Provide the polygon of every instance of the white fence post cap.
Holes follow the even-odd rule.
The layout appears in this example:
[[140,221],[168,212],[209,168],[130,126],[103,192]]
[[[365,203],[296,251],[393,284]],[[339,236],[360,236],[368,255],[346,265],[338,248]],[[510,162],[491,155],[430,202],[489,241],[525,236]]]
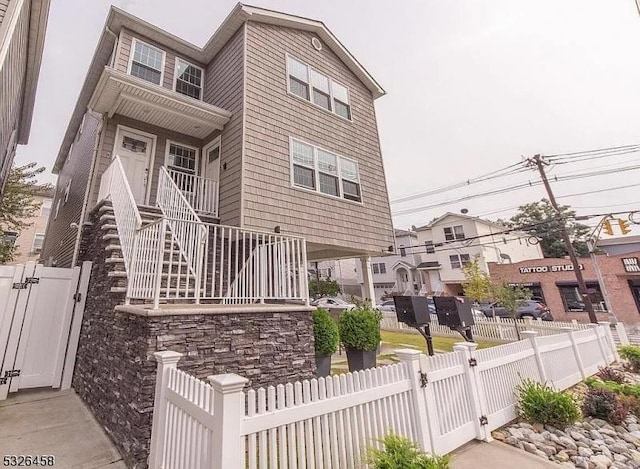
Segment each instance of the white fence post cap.
[[559,329],[566,332],[573,332],[574,330],[574,328],[569,326],[564,326]]
[[154,356],[157,362],[163,364],[170,364],[177,363],[184,354],[178,352],[172,351],[161,351],[159,352],[154,352]]
[[405,348],[406,349],[397,349],[393,351],[401,361],[417,361],[422,353],[417,350]]
[[453,347],[454,351],[455,351],[457,347],[458,350],[462,350],[462,348],[466,349],[470,351],[474,351],[478,348],[478,344],[474,342],[468,342],[464,341],[466,342],[461,342],[455,343]]
[[592,323],[588,323],[587,325],[586,323],[587,328],[596,328],[600,326],[601,325],[600,323],[596,324]]
[[609,321],[599,321],[598,324],[601,325],[605,326],[610,327],[611,322]]
[[527,330],[526,331],[522,331],[521,334],[523,337],[532,338],[538,335],[539,334],[537,331],[533,331]]
[[241,391],[248,382],[248,379],[233,373],[226,374],[221,374],[209,376],[207,378],[211,384],[215,391],[225,394],[235,393]]

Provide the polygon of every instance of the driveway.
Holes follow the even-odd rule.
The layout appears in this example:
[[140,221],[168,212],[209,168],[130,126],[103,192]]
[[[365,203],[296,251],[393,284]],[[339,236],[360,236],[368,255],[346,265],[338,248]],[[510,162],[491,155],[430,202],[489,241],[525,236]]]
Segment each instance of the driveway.
[[49,389],[21,391],[4,401],[0,401],[0,457],[7,455],[55,455],[55,467],[86,469],[127,469],[121,456],[101,427],[73,390],[59,391]]

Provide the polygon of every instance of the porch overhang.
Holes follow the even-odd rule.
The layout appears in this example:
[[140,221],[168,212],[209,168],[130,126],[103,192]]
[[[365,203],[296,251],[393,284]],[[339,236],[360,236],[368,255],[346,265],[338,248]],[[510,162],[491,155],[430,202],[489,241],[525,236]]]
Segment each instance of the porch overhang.
[[441,267],[440,263],[436,261],[430,261],[428,262],[424,262],[420,263],[417,267],[418,270],[439,270]]
[[183,134],[202,139],[216,130],[221,130],[231,117],[231,112],[183,95],[109,67],[105,67],[88,107],[97,113],[106,114],[111,117],[115,114],[121,115]]

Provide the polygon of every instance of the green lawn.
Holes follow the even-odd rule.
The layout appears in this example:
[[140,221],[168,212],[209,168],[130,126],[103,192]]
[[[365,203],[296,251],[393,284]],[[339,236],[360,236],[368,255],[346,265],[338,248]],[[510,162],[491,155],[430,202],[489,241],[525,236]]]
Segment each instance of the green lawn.
[[[396,348],[410,347],[419,349],[426,352],[426,341],[421,335],[417,334],[403,332],[389,331],[381,331],[381,335],[383,344],[389,346]],[[452,351],[455,343],[464,341],[462,337],[449,337],[433,336],[433,343],[434,349],[447,352]],[[476,340],[479,349],[500,345],[502,343],[486,340]]]

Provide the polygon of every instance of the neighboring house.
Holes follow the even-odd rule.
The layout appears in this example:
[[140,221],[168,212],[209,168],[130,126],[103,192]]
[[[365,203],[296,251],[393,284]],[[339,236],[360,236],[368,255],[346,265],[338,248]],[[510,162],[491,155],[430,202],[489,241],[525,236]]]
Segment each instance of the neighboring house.
[[514,231],[506,233],[507,228],[494,222],[461,214],[447,213],[428,224],[416,229],[417,238],[421,253],[421,262],[417,267],[422,273],[422,278],[427,292],[436,294],[440,292],[457,295],[462,294],[462,285],[464,278],[462,267],[477,256],[481,270],[489,273],[488,263],[492,262],[497,264],[514,263],[530,259],[542,259],[543,255],[539,242],[526,233]]
[[4,187],[15,156],[17,144],[28,144],[37,85],[41,62],[50,2],[49,0],[0,0],[0,199],[4,191]]
[[[416,232],[411,231],[394,229],[395,241],[393,254],[373,258],[371,262],[374,288],[376,301],[380,301],[383,296],[393,293],[397,293],[409,295],[416,295],[420,293],[423,286],[420,273],[417,268],[421,261],[418,245]],[[362,269],[358,266],[357,270],[358,282],[364,286],[364,279],[362,273]]]
[[630,253],[640,251],[640,236],[636,235],[629,236],[622,236],[598,239],[597,248],[602,251],[603,251],[609,255],[616,255]]
[[[343,297],[348,299],[352,296],[362,297],[361,286],[357,272],[358,263],[356,259],[340,259],[338,260],[322,261],[318,263],[319,275],[322,280],[334,280],[340,285]],[[372,271],[375,271],[376,266],[372,264]],[[317,275],[314,270],[311,275]],[[375,286],[375,275],[374,278],[374,288]]]
[[[10,236],[16,236],[15,243],[17,247],[14,258],[11,264],[24,263],[30,261],[39,261],[44,241],[47,224],[52,207],[53,197],[54,193],[53,190],[45,190],[36,193],[33,198],[35,203],[39,205],[38,211],[34,213],[33,217],[26,222],[31,225],[17,233],[11,233]],[[9,233],[5,233],[5,237]]]
[[[497,264],[514,263],[529,259],[542,259],[543,255],[539,244],[526,233],[516,232],[504,233],[508,228],[487,220],[460,214],[447,213],[427,225],[408,231],[396,229],[395,255],[372,258],[374,288],[377,300],[384,294],[427,295],[462,294],[462,284],[465,278],[461,268],[477,256],[481,270],[488,272],[488,263],[492,262]],[[364,281],[359,270],[359,280]]]

